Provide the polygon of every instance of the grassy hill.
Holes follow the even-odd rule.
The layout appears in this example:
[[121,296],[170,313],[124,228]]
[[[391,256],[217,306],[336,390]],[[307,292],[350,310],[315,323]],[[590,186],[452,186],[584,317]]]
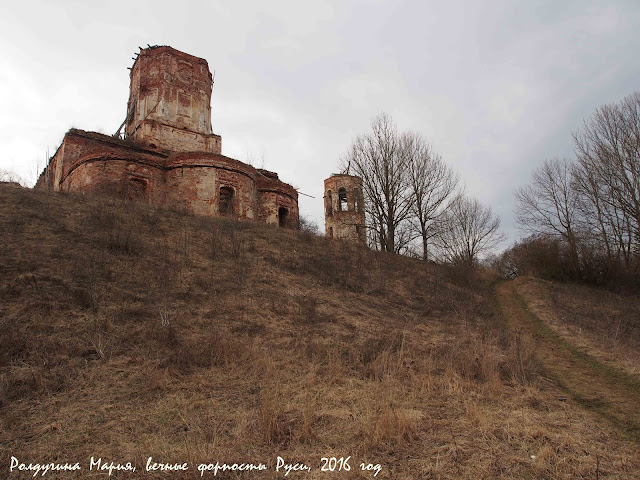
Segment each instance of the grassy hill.
[[[585,402],[557,376],[551,375],[553,357],[537,355],[536,332],[514,321],[502,284],[488,273],[452,269],[370,251],[359,246],[257,224],[211,219],[106,199],[46,193],[0,183],[0,477],[32,478],[33,471],[10,471],[13,457],[22,463],[79,463],[82,472],[47,472],[46,478],[108,478],[105,471],[89,470],[90,459],[136,466],[136,473],[113,470],[110,478],[214,478],[214,471],[198,472],[198,464],[265,463],[266,472],[219,471],[216,478],[286,478],[284,468],[276,472],[277,458],[311,467],[309,472],[290,472],[288,478],[375,478],[411,479],[424,478],[536,478],[637,478],[640,474],[637,431],[624,428],[625,414],[636,415],[632,403],[615,422]],[[638,379],[633,368],[639,345],[630,340],[606,360],[608,368],[625,370],[632,393]],[[549,329],[561,329],[541,313],[578,308],[560,299],[535,306]],[[144,472],[149,457],[166,464],[188,463],[188,472]],[[348,458],[349,471],[324,472],[322,457]],[[529,288],[518,297],[530,303],[545,297]]]

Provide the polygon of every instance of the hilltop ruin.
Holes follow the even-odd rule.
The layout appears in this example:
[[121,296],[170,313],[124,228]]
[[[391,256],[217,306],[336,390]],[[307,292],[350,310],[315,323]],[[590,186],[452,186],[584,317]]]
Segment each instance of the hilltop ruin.
[[114,136],[74,129],[68,131],[59,147],[40,176],[35,187],[49,190],[85,193],[103,193],[146,202],[156,206],[179,208],[196,214],[254,220],[286,227],[298,226],[298,192],[290,185],[281,181],[276,173],[260,169],[221,154],[221,136],[213,133],[211,123],[211,98],[213,79],[206,60],[179,51],[167,46],[152,46],[140,50],[130,71],[130,91],[125,121]]

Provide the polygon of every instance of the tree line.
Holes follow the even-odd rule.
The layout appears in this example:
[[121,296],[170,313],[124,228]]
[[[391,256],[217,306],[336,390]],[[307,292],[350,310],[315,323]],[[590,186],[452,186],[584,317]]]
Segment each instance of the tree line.
[[499,229],[500,221],[490,208],[465,194],[458,175],[449,167],[423,136],[415,132],[399,132],[391,117],[383,113],[372,120],[370,133],[361,135],[356,138],[340,161],[341,172],[362,177],[367,221],[367,237],[370,246],[377,250],[420,257],[425,260],[434,260],[457,264],[475,265],[481,255],[490,251],[504,238]]
[[618,278],[631,276],[637,280],[640,264],[640,92],[635,92],[618,103],[602,106],[573,135],[575,158],[546,160],[533,172],[530,183],[517,190],[515,212],[519,227],[529,235],[504,253],[499,261],[503,269],[557,278],[562,277],[595,282],[603,282]]

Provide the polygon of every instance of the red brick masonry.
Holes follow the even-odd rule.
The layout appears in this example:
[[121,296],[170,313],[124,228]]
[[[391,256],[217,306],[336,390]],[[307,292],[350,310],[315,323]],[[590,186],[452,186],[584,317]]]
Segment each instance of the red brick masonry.
[[287,227],[297,226],[298,220],[298,193],[293,187],[279,180],[277,174],[256,168],[221,154],[221,137],[212,133],[210,103],[212,80],[206,61],[164,46],[141,50],[131,70],[131,85],[123,138],[74,129],[67,131],[62,143],[39,178],[35,188],[87,193],[104,193],[148,202],[153,205],[185,209],[196,214],[258,220]]
[[346,239],[366,244],[365,217],[365,212],[362,185],[362,181],[360,177],[344,174],[335,174],[324,181],[325,221],[325,233],[327,237],[332,238]]

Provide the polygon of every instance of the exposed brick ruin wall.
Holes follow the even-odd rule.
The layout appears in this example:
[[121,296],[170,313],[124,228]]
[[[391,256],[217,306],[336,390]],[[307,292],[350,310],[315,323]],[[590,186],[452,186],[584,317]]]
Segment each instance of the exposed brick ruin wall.
[[196,214],[261,221],[286,227],[296,227],[298,223],[298,193],[293,187],[279,180],[278,174],[258,169],[221,154],[221,138],[211,132],[210,107],[212,80],[206,61],[167,47],[152,47],[141,51],[131,71],[131,90],[125,127],[125,139],[74,129],[67,131],[62,143],[39,178],[36,188],[84,193],[103,193],[163,206],[187,210]]
[[221,153],[221,137],[212,133],[210,104],[212,89],[212,77],[206,60],[189,55],[167,46],[161,46],[141,50],[131,70],[130,79],[130,92],[125,130],[126,137],[175,151],[204,151],[214,153]]
[[325,233],[327,237],[351,240],[366,244],[365,219],[364,201],[362,191],[362,181],[360,177],[337,173],[324,181],[325,225]]
[[[66,134],[62,144],[39,179],[36,188],[42,188],[82,193],[102,193],[148,202],[156,206],[183,209],[199,215],[224,216],[250,220],[254,219],[289,227],[297,227],[298,215],[297,190],[275,178],[268,178],[251,166],[222,155],[205,152],[188,152],[180,153],[149,150],[105,135],[73,129]],[[232,193],[230,210],[220,212],[220,192],[222,188],[230,189]],[[287,218],[281,223],[282,213]]]
[[92,132],[73,129],[66,133],[62,143],[39,178],[35,188],[46,188],[51,190],[76,191],[82,193],[97,191],[116,193],[119,186],[130,177],[138,175],[146,178],[154,184],[159,180],[160,169],[168,157],[168,153],[145,148],[127,141]]
[[131,138],[149,144],[152,148],[157,146],[172,151],[199,151],[215,153],[221,153],[221,137],[215,134],[207,135],[202,135],[182,129],[161,124],[153,120],[146,120],[139,125],[135,135]]
[[[254,168],[241,162],[221,155],[202,152],[176,154],[168,159],[166,178],[167,204],[179,206],[196,214],[216,216],[227,216],[243,219],[256,219],[258,207],[257,200],[256,177],[257,173]],[[220,211],[220,192],[222,188],[230,189],[232,193],[231,202],[228,211]]]

